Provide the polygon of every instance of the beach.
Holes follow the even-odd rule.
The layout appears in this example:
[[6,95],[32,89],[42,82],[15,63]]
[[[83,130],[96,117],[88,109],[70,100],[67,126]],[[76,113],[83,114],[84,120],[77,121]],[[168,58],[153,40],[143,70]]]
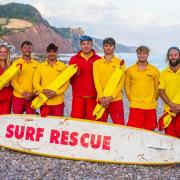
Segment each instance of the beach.
[[[180,179],[180,168],[179,164],[177,165],[148,166],[136,165],[113,164],[101,163],[93,163],[89,162],[60,159],[45,157],[17,152],[2,148],[0,148],[0,179],[62,179],[70,179],[68,180],[79,179],[113,179],[117,180],[122,179],[159,179],[176,180]],[[71,89],[70,86],[66,93],[65,102],[65,116],[70,116],[71,108]],[[129,104],[124,94],[124,104],[125,118],[127,123]],[[157,114],[159,118],[163,111],[162,101],[158,100],[158,107]],[[111,122],[110,117],[108,122]]]

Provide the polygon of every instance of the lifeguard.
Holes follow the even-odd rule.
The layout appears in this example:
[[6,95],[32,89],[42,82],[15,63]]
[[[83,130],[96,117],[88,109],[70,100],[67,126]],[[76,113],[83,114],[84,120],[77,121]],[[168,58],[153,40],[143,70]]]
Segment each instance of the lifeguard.
[[79,51],[76,55],[71,58],[69,64],[75,64],[78,66],[78,70],[76,74],[71,78],[70,82],[72,86],[72,110],[71,115],[73,118],[90,119],[90,120],[95,119],[93,116],[93,111],[95,107],[96,103],[96,97],[97,95],[96,90],[94,85],[93,74],[93,63],[100,58],[95,52],[92,48],[92,41],[93,41],[91,37],[85,35],[80,37],[80,45],[82,50]]

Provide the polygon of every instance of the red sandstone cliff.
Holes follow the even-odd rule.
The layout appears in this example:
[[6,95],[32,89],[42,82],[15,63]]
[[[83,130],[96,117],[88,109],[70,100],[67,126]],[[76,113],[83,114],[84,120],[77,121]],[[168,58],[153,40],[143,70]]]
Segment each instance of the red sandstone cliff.
[[46,52],[46,48],[48,44],[53,42],[54,43],[58,46],[59,50],[59,53],[72,53],[73,51],[73,49],[70,41],[65,39],[59,34],[58,34],[49,26],[41,23],[39,24],[38,24],[28,28],[25,28],[23,31],[15,32],[12,34],[8,36],[5,36],[1,37],[3,40],[15,46],[16,49],[19,49],[21,44],[24,40],[28,40],[32,42],[33,44],[35,54],[36,53],[44,53]]

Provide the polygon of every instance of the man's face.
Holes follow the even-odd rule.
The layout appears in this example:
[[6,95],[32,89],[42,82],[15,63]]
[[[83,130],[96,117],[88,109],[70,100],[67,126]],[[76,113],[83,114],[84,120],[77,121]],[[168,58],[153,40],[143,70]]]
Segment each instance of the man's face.
[[172,66],[176,66],[180,63],[180,59],[179,52],[175,49],[171,49],[169,52],[168,61],[169,59],[169,64]]
[[115,50],[115,46],[111,44],[105,44],[104,43],[103,48],[105,55],[113,55]]
[[51,51],[47,52],[48,60],[52,61],[57,59],[58,52],[57,51],[49,50]]
[[80,44],[82,51],[86,54],[90,53],[92,49],[92,42],[90,41],[82,41]]
[[27,57],[31,57],[32,51],[33,51],[32,46],[33,45],[28,45],[24,44],[21,49],[23,55]]
[[141,62],[146,62],[148,58],[148,56],[149,56],[147,52],[142,51],[138,51],[140,52],[137,52],[138,61]]
[[1,47],[0,50],[0,60],[6,60],[8,55],[8,51],[5,47]]

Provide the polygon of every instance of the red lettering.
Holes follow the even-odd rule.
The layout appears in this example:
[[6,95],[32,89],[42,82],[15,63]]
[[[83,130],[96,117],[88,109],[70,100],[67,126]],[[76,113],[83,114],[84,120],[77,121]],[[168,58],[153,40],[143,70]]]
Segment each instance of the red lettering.
[[103,139],[103,144],[102,149],[105,150],[110,150],[110,146],[111,136],[104,136]]
[[88,146],[88,142],[85,142],[85,140],[89,138],[90,135],[87,133],[86,133],[82,135],[80,139],[80,142],[83,147],[87,148]]
[[13,131],[14,125],[10,124],[9,126],[8,124],[6,131],[7,131],[5,137],[10,138],[12,138],[13,134]]
[[40,141],[40,138],[43,137],[44,128],[37,128],[36,139],[36,141]]
[[[95,135],[95,134],[93,134],[91,135],[91,146],[92,148],[96,149],[100,147],[101,144],[101,138],[103,137],[101,135]],[[96,140],[95,140],[95,137],[97,137]],[[95,141],[96,141],[96,142]]]
[[58,139],[60,136],[60,132],[57,130],[51,130],[50,140],[50,144],[51,143],[59,144]]
[[76,146],[78,142],[77,135],[78,137],[78,133],[76,132],[72,132],[70,135],[70,140],[69,145],[74,146]]
[[62,131],[61,138],[61,144],[66,145],[68,145],[68,138],[69,132],[67,131]]
[[34,141],[34,139],[35,129],[32,127],[27,127],[26,131],[26,135],[25,140],[29,140]]
[[22,126],[16,125],[15,130],[15,137],[18,139],[22,139],[24,135],[25,130],[25,126]]

